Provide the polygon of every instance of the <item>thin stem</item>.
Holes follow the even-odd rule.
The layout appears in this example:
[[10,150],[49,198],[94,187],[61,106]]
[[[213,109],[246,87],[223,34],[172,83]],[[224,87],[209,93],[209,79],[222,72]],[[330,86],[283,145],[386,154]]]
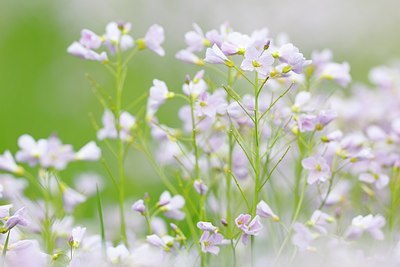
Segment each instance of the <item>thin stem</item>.
[[3,249],[2,255],[1,266],[2,267],[4,266],[5,262],[6,253],[8,248],[9,241],[10,235],[11,230],[8,230],[7,235]]

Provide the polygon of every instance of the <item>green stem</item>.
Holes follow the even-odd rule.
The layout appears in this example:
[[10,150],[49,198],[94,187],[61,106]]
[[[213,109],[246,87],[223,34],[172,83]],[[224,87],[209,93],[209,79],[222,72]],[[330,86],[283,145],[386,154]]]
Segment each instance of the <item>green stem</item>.
[[10,234],[11,230],[8,230],[7,235],[3,249],[2,255],[1,266],[2,267],[4,266],[5,262],[6,253],[8,248]]

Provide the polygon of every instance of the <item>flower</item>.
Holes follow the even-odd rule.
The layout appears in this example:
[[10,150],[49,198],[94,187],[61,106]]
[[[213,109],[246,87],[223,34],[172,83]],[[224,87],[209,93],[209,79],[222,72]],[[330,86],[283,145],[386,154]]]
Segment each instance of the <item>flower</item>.
[[349,73],[350,69],[350,65],[346,62],[341,64],[335,63],[330,63],[325,66],[321,73],[321,78],[323,78],[329,80],[333,80],[340,85],[340,86],[345,87],[351,82],[351,77]]
[[87,228],[78,226],[78,227],[73,228],[72,231],[69,241],[70,246],[76,249],[78,248],[85,234]]
[[23,207],[18,210],[12,216],[8,218],[5,224],[5,228],[0,232],[4,233],[8,231],[14,227],[18,225],[22,226],[26,226],[30,223],[29,222],[27,215],[27,211],[25,207]]
[[18,140],[18,145],[20,149],[16,154],[16,160],[19,162],[29,163],[28,164],[32,167],[39,163],[41,156],[46,152],[47,146],[47,140],[43,139],[41,139],[36,142],[32,136],[26,134],[21,136],[20,136]]
[[233,33],[229,33],[226,39],[226,41],[222,43],[221,50],[225,53],[223,54],[230,55],[239,54],[243,55],[245,53],[252,43],[252,40],[248,35],[239,33],[240,32],[231,32]]
[[263,227],[260,221],[260,219],[259,215],[256,215],[252,220],[250,214],[241,214],[235,219],[235,223],[238,228],[243,231],[242,241],[244,245],[247,245],[248,241],[248,236],[251,235],[255,236],[259,234]]
[[174,238],[170,236],[166,235],[160,238],[160,237],[154,234],[146,237],[147,242],[148,242],[154,246],[158,247],[162,249],[167,252],[170,252],[174,244]]
[[147,116],[148,118],[152,118],[155,113],[156,113],[158,109],[165,101],[166,100],[173,97],[174,93],[173,92],[169,92],[165,82],[155,79],[153,81],[153,85],[150,89],[150,92],[147,104]]
[[40,163],[43,167],[48,168],[52,167],[58,170],[62,170],[66,168],[67,164],[73,160],[74,160],[75,154],[71,145],[66,145],[62,143],[60,139],[56,136],[51,136],[47,141],[47,145],[46,150],[43,154],[40,159]]
[[158,205],[164,213],[166,217],[178,220],[183,220],[185,216],[185,213],[180,210],[183,206],[184,206],[185,202],[184,198],[180,195],[176,195],[172,198],[171,195],[168,191],[164,191],[161,195],[159,200]]
[[[113,113],[109,110],[105,110],[102,117],[103,128],[99,129],[97,133],[97,137],[99,140],[103,140],[107,138],[110,139],[115,139],[118,137],[118,133],[116,125],[116,120]],[[119,121],[120,129],[120,136],[121,140],[126,141],[131,141],[131,131],[135,125],[136,121],[135,117],[125,111],[121,113]]]
[[107,248],[107,257],[109,261],[113,264],[118,264],[123,263],[128,259],[130,254],[129,253],[128,249],[122,244],[119,245],[115,247],[110,246],[108,247]]
[[185,49],[177,52],[175,56],[177,59],[182,61],[186,63],[193,64],[200,66],[204,65],[204,61],[192,52],[186,49]]
[[283,72],[286,73],[290,71],[292,71],[298,74],[302,73],[303,69],[304,66],[310,63],[310,61],[306,61],[302,53],[299,52],[299,49],[292,44],[288,43],[281,46],[277,52],[275,53],[276,57],[278,57],[281,62],[287,64],[285,65],[287,66],[283,67]]
[[197,224],[197,226],[200,230],[212,232],[217,232],[218,228],[215,226],[210,222],[199,221]]
[[359,237],[363,234],[364,231],[366,231],[375,239],[380,240],[384,239],[384,235],[381,229],[386,223],[386,221],[384,217],[380,215],[379,214],[374,216],[371,214],[368,215],[363,217],[362,215],[356,216],[358,217],[353,218],[351,226],[348,229],[345,234],[346,239],[355,239]]
[[188,81],[183,85],[182,90],[185,94],[193,98],[196,98],[201,94],[206,91],[207,87],[207,85],[203,78],[204,74],[204,70],[200,70],[202,71],[197,72],[192,80],[191,81],[188,77]]
[[199,243],[200,241],[202,252],[206,253],[210,253],[216,255],[218,255],[220,250],[221,249],[217,246],[222,244],[224,239],[222,235],[218,233],[208,231],[204,231],[200,238]]
[[120,51],[125,51],[133,47],[134,45],[134,41],[132,37],[126,34],[130,33],[129,32],[131,28],[131,24],[129,23],[121,22],[117,23],[115,22],[111,22],[106,25],[106,32],[104,36],[106,46],[107,46],[112,54],[115,54],[118,46],[122,50]]
[[107,54],[104,52],[98,53],[85,47],[85,46],[77,42],[74,42],[67,48],[67,52],[72,55],[76,56],[80,58],[88,60],[104,62],[109,60],[108,59]]
[[245,55],[245,57],[240,66],[243,70],[248,71],[254,71],[254,70],[262,76],[265,77],[268,75],[271,69],[272,64],[274,63],[274,59],[271,54],[267,53],[264,51],[261,52],[254,47],[250,47],[246,50]]
[[330,177],[331,173],[330,168],[326,161],[324,157],[318,156],[313,156],[302,160],[302,165],[305,170],[309,171],[309,176],[308,174],[307,180],[308,184],[312,184],[318,181],[320,182],[324,182],[325,181]]
[[139,49],[145,49],[146,47],[153,51],[160,56],[164,56],[165,52],[161,45],[164,41],[165,37],[164,36],[164,29],[160,26],[156,24],[150,27],[147,32],[144,38],[137,41],[137,43],[139,47]]
[[310,219],[307,223],[307,226],[309,226],[315,229],[319,232],[323,234],[327,234],[327,229],[326,231],[325,227],[328,223],[332,223],[334,221],[333,217],[329,216],[328,214],[324,213],[319,210],[315,210],[317,211],[314,211]]
[[260,217],[267,218],[272,218],[273,220],[278,222],[280,219],[272,210],[265,201],[262,200],[257,204],[256,209],[256,214],[260,216]]
[[204,184],[205,183],[201,180],[198,179],[194,181],[194,187],[197,193],[201,195],[205,195],[208,189],[208,186]]
[[72,212],[76,205],[77,205],[86,201],[86,197],[78,192],[69,187],[64,184],[61,184],[60,186],[62,194],[63,194],[62,199],[63,197],[64,207],[66,212]]
[[94,141],[91,141],[80,149],[75,155],[75,160],[95,161],[99,160],[99,159],[101,156],[101,151]]
[[132,205],[131,209],[134,211],[141,213],[143,215],[146,211],[146,205],[145,207],[144,202],[141,198],[140,200],[138,200]]
[[6,150],[3,155],[0,155],[0,170],[2,170],[16,174],[20,175],[24,172],[23,168],[17,165],[10,151]]
[[299,248],[300,251],[310,250],[314,250],[316,249],[311,246],[312,241],[316,239],[319,235],[312,232],[306,227],[303,224],[299,223],[295,223],[293,227],[295,233],[294,234],[292,238],[292,243]]
[[206,56],[204,60],[206,62],[212,64],[224,64],[231,67],[233,64],[226,56],[216,44],[215,44],[211,47],[213,48],[207,48],[206,52]]

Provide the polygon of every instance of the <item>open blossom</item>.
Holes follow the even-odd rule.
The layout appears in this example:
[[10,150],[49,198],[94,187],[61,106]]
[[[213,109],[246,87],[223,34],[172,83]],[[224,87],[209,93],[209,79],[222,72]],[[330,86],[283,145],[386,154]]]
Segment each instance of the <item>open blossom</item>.
[[76,227],[72,229],[72,232],[69,241],[70,245],[74,248],[77,249],[82,241],[83,238],[85,234],[86,230],[86,228],[84,227]]
[[39,163],[39,161],[42,156],[46,151],[47,147],[47,140],[43,139],[39,139],[38,141],[35,141],[33,137],[29,135],[25,134],[25,135],[20,136],[18,140],[18,145],[20,149],[16,154],[16,159],[18,162],[22,162],[27,163],[32,167]]
[[222,244],[224,239],[222,235],[218,233],[208,231],[204,231],[199,241],[201,245],[202,252],[206,253],[210,253],[216,255],[218,255],[220,250],[221,249],[217,246]]
[[62,170],[65,169],[68,163],[74,160],[75,154],[71,145],[67,144],[63,144],[60,139],[56,136],[51,136],[47,141],[47,145],[46,150],[43,154],[40,160],[41,165],[46,168],[50,168],[52,167],[58,170]]
[[139,49],[143,49],[148,48],[160,56],[164,56],[165,52],[161,45],[164,41],[165,38],[164,33],[164,29],[159,25],[155,24],[150,27],[145,35],[145,37],[141,39],[137,40],[137,42]]
[[280,219],[272,210],[269,206],[265,201],[261,200],[257,205],[256,210],[257,215],[264,218],[271,218],[275,221],[279,221]]
[[351,226],[348,229],[345,234],[346,239],[355,239],[359,237],[363,234],[364,231],[368,232],[372,237],[378,240],[380,240],[384,239],[384,235],[381,228],[386,224],[386,222],[385,218],[380,215],[379,214],[374,216],[372,214],[368,214],[370,215],[364,216],[360,215],[354,218],[353,218]]
[[10,209],[11,209],[13,205],[9,205],[11,204],[7,205],[1,205],[0,208],[0,220],[1,220],[10,216]]
[[329,216],[328,214],[324,213],[319,210],[315,210],[317,211],[314,211],[309,221],[307,222],[307,226],[314,228],[314,229],[323,234],[327,234],[327,231],[325,227],[328,224],[333,222],[334,221],[333,217]]
[[[113,113],[109,110],[105,110],[102,119],[103,127],[97,132],[97,136],[99,140],[107,139],[116,139],[118,136],[118,132],[116,126],[116,120]],[[120,136],[121,140],[128,141],[131,139],[131,131],[135,125],[136,121],[135,117],[125,111],[121,113],[119,121],[120,127]]]
[[373,168],[374,165],[372,163],[370,171],[362,173],[359,176],[359,180],[366,183],[371,184],[375,184],[375,187],[380,190],[384,188],[389,184],[389,180],[390,180],[389,176],[384,173],[382,173],[379,167],[375,167]]
[[83,59],[97,61],[103,62],[108,60],[107,54],[105,52],[101,52],[100,54],[90,49],[89,49],[80,43],[76,42],[74,42],[68,47],[67,52],[72,55],[76,56]]
[[183,62],[191,64],[195,64],[199,66],[203,66],[204,64],[204,63],[203,59],[202,59],[192,52],[188,50],[184,49],[179,51],[178,51],[175,56],[177,59],[182,61]]
[[197,193],[201,195],[205,195],[206,194],[208,190],[208,186],[201,180],[198,179],[194,181],[194,185],[193,183],[195,189]]
[[19,166],[16,163],[10,151],[6,150],[3,155],[0,155],[0,170],[1,170],[17,174],[21,174],[23,173],[23,169]]
[[303,168],[309,172],[307,179],[308,184],[313,184],[318,181],[323,182],[330,178],[331,172],[330,168],[327,162],[324,157],[318,156],[313,156],[302,160],[302,164]]
[[247,48],[249,48],[253,41],[252,40],[249,35],[238,33],[240,32],[231,32],[233,33],[229,33],[222,45],[221,48],[224,54],[228,55],[241,54],[243,55],[247,50]]
[[232,66],[232,64],[233,64],[221,50],[215,43],[212,47],[213,48],[207,48],[206,52],[206,56],[204,60],[206,62],[212,64],[224,64],[228,66]]
[[153,81],[153,86],[151,87],[147,104],[147,117],[150,118],[155,114],[160,106],[168,99],[173,97],[174,93],[173,92],[169,92],[165,82],[155,79]]
[[185,213],[180,209],[185,205],[185,201],[183,197],[179,195],[175,195],[174,197],[171,197],[171,195],[168,191],[164,191],[161,195],[159,200],[158,205],[164,213],[166,217],[178,220],[183,220],[185,216]]
[[8,218],[5,225],[5,229],[2,231],[4,232],[9,230],[18,225],[22,226],[26,226],[29,224],[29,220],[27,215],[27,211],[25,207],[23,207],[18,210],[12,216]]
[[281,62],[286,64],[286,67],[283,68],[283,72],[287,72],[292,71],[298,74],[299,74],[303,71],[303,67],[308,64],[310,63],[310,61],[306,61],[302,53],[299,52],[299,49],[289,42],[288,44],[287,44],[282,45],[276,53],[276,55],[279,59]]
[[292,238],[292,243],[298,247],[300,251],[311,250],[315,250],[315,248],[311,246],[311,244],[318,236],[319,235],[314,233],[308,228],[300,223],[295,223],[293,227],[294,230],[294,234]]
[[76,205],[77,205],[86,201],[86,197],[78,192],[67,186],[62,184],[61,187],[61,189],[63,196],[62,195],[65,210],[68,212],[72,212]]
[[107,247],[107,259],[113,264],[122,264],[126,261],[127,261],[130,255],[129,251],[128,250],[125,245],[121,244],[115,247],[111,246]]
[[340,85],[340,86],[345,87],[351,82],[351,77],[349,71],[350,71],[350,67],[348,63],[344,63],[340,64],[336,63],[328,63],[324,68],[321,73],[321,77],[326,79],[333,80]]
[[189,77],[184,85],[183,84],[182,90],[185,94],[191,97],[196,98],[201,94],[207,90],[207,84],[204,80],[203,78],[204,74],[204,70],[200,70],[202,71],[197,72],[191,81]]
[[91,141],[80,149],[75,155],[75,159],[77,160],[94,161],[98,161],[101,156],[101,151],[99,147],[97,146],[95,142]]
[[131,28],[131,24],[130,23],[120,22],[119,23],[115,22],[111,22],[106,25],[106,32],[104,36],[105,42],[105,44],[109,49],[112,54],[116,53],[118,47],[123,51],[127,50],[133,47],[134,45],[134,41],[132,37],[128,35],[129,32]]
[[255,236],[259,234],[263,227],[260,221],[260,217],[257,215],[252,219],[250,214],[241,214],[235,219],[235,223],[238,228],[243,231],[242,241],[245,246],[248,242],[248,236],[251,235]]
[[167,252],[171,251],[172,248],[174,244],[174,238],[170,236],[166,235],[162,237],[160,237],[157,235],[153,234],[146,237],[147,242],[148,242],[154,246],[158,247]]
[[201,93],[197,102],[196,103],[195,112],[197,116],[206,116],[214,119],[217,114],[223,114],[226,110],[227,105],[226,100],[226,96],[225,92],[221,90],[217,90],[212,94],[211,95],[206,92]]
[[241,68],[246,71],[254,71],[254,70],[262,76],[265,77],[268,75],[271,69],[272,64],[274,63],[274,59],[271,54],[268,53],[264,51],[261,51],[261,52],[254,47],[250,47],[246,50],[245,55],[245,57],[241,64]]

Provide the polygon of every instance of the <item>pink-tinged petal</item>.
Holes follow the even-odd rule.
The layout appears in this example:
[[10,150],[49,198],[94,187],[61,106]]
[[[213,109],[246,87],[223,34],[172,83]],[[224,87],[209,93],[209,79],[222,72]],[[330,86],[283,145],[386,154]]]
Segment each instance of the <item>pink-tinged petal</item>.
[[316,167],[318,163],[315,157],[308,157],[310,158],[303,159],[301,163],[304,169],[309,170],[314,170]]
[[361,181],[372,184],[373,182],[374,184],[375,180],[374,175],[373,175],[369,173],[362,173],[361,175],[360,173],[359,180]]

